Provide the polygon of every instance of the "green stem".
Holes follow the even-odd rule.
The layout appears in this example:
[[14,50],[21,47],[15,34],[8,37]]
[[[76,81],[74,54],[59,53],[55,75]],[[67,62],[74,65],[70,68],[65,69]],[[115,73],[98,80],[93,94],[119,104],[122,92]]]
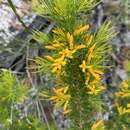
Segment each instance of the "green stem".
[[83,124],[84,124],[82,120],[82,116],[83,114],[82,109],[83,109],[81,105],[81,102],[80,91],[81,90],[77,89],[77,103],[79,111],[79,126],[80,130],[84,129],[83,128]]
[[31,33],[28,28],[25,24],[21,19],[21,18],[17,12],[15,7],[12,1],[13,0],[7,0],[11,8],[16,16],[18,20],[22,25],[25,29],[25,31]]

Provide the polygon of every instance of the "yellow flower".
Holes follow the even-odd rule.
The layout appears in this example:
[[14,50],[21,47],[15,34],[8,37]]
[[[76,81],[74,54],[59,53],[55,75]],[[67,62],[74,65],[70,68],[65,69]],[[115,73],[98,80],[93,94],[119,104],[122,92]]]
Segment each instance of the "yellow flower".
[[65,109],[67,110],[64,110],[63,114],[67,114],[70,113],[70,109]]
[[45,46],[46,49],[55,50],[56,50],[56,48],[50,45],[51,46],[47,45],[49,46]]
[[96,44],[93,44],[93,45],[89,50],[90,53],[93,52],[94,48],[95,50]]
[[54,41],[54,43],[50,45],[45,46],[46,49],[54,50],[61,49],[63,46],[64,45],[58,42],[59,41]]
[[54,68],[52,70],[53,73],[55,73],[59,74],[61,71],[62,66],[65,66],[66,62],[65,62],[63,57],[56,59],[54,63],[52,65]]
[[86,45],[88,46],[92,43],[93,37],[93,35],[90,35],[90,36],[86,38]]
[[88,71],[86,74],[86,79],[85,84],[88,85],[90,80],[91,75],[90,74]]
[[71,51],[74,47],[74,40],[73,35],[71,35],[68,31],[67,36],[67,40],[69,44]]
[[127,108],[130,108],[130,104],[127,104]]
[[127,108],[126,113],[130,113],[130,109],[128,109]]
[[87,56],[87,63],[90,63],[91,59],[94,57],[93,52],[96,46],[96,44],[94,44],[89,50]]
[[64,56],[59,57],[61,58],[54,59],[53,57],[49,56],[45,56],[46,59],[52,62],[53,62],[52,65],[53,68],[52,71],[54,73],[60,74],[62,66],[65,66],[66,62],[65,61]]
[[87,67],[85,60],[83,60],[82,65],[81,63],[80,67],[84,73],[86,71]]
[[67,94],[68,90],[68,87],[64,87],[57,89],[53,89],[54,91],[54,96],[50,97],[50,101],[51,99],[54,103],[56,108],[57,107],[62,107],[63,105],[64,114],[68,113],[69,111],[68,107],[70,98],[70,96],[71,95]]
[[69,44],[70,50],[73,50],[75,52],[80,49],[82,49],[86,47],[87,46],[82,44],[77,46],[76,46],[74,50],[74,40],[73,35],[71,35],[68,31],[67,36],[67,40]]
[[96,95],[98,94],[99,90],[96,89],[95,85],[93,85],[88,88],[89,89],[88,92],[89,94]]
[[52,62],[56,61],[55,60],[53,57],[49,56],[45,56],[46,59]]
[[104,125],[103,120],[100,120],[96,122],[92,125],[91,130],[105,130],[105,129]]
[[92,67],[88,69],[88,73],[89,71],[96,80],[100,80],[101,79],[101,75],[104,73],[102,71],[95,69]]
[[91,65],[87,65],[85,60],[84,59],[82,63],[79,67],[83,70],[81,71],[85,73],[86,71],[86,83],[87,85],[92,75],[96,80],[100,81],[99,80],[101,79],[101,75],[103,75],[103,72],[100,70],[96,69]]
[[130,97],[130,93],[128,81],[126,80],[122,81],[122,82],[120,86],[121,87],[120,91],[115,93],[116,96],[124,98],[126,97]]
[[101,83],[97,81],[94,81],[90,83],[87,88],[88,89],[88,93],[93,95],[97,95],[98,94],[104,90],[105,90],[105,87],[99,84]]
[[130,109],[128,107],[128,109],[121,106],[117,105],[117,108],[119,115],[124,115],[122,114],[130,113]]
[[122,89],[128,89],[129,86],[128,81],[129,80],[126,80],[122,81],[121,85]]
[[73,58],[72,54],[75,52],[68,49],[66,49],[58,53],[65,57],[69,58]]
[[88,66],[86,64],[85,68],[87,69],[87,75],[86,73],[87,79],[86,83],[88,83],[90,79],[91,75],[92,76],[98,81],[101,79],[101,75],[103,75],[103,72],[101,70],[95,69],[92,65]]
[[56,48],[61,48],[62,46],[62,44],[56,43],[51,45]]
[[78,45],[75,49],[75,52],[78,50],[85,48],[86,48],[86,45],[80,44],[82,45]]
[[89,29],[89,25],[84,25],[86,26],[80,26],[80,28],[75,30],[74,32],[74,36],[77,36],[82,33],[88,30]]
[[130,92],[120,91],[122,92],[117,92],[114,94],[118,97],[123,97],[121,98],[130,97]]
[[65,49],[58,53],[61,55],[67,58],[73,58],[73,55],[77,50],[85,48],[87,46],[80,44],[82,45],[78,45],[75,49],[70,50],[67,48]]

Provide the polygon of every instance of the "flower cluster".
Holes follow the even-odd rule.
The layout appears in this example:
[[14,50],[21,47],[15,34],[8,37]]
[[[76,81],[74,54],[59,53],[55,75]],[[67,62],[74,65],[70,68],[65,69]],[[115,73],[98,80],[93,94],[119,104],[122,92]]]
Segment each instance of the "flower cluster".
[[120,86],[120,91],[119,91],[114,94],[118,97],[123,97],[121,98],[130,97],[130,93],[129,84],[128,85],[129,81],[128,80],[124,80],[124,82],[123,80]]
[[[119,91],[115,93],[115,97],[116,96],[118,100],[116,100],[120,103],[117,103],[116,107],[117,105],[117,108],[119,115],[124,115],[122,114],[130,113],[130,101],[129,103],[130,93],[129,80],[125,80],[121,82],[120,86],[120,90]],[[125,105],[121,103],[121,99],[126,99],[125,106],[127,107],[122,106]],[[128,99],[128,103],[127,101]]]
[[54,40],[49,44],[44,47],[54,52],[52,57],[48,55],[44,57],[47,61],[51,63],[51,69],[53,73],[60,77],[63,71],[64,73],[64,68],[68,62],[70,60],[74,58],[75,57],[79,57],[80,59],[80,55],[77,54],[81,52],[85,52],[82,57],[82,64],[80,64],[76,67],[79,67],[84,74],[85,78],[85,83],[87,87],[88,93],[96,95],[104,90],[104,89],[101,83],[101,77],[103,74],[103,72],[102,59],[101,62],[97,60],[100,60],[104,54],[104,53],[101,52],[103,48],[104,47],[107,48],[103,45],[104,46],[100,45],[100,47],[97,42],[96,44],[95,38],[97,37],[89,33],[89,25],[80,25],[76,27],[76,29],[72,32],[74,33],[67,32],[63,29],[59,28],[57,28],[53,30],[54,36]]
[[68,109],[69,99],[70,101],[70,96],[71,95],[67,94],[68,90],[68,87],[60,87],[62,88],[57,89],[59,88],[55,89],[53,89],[54,91],[54,95],[51,97],[50,98],[51,102],[52,100],[55,105],[55,107],[62,107],[63,105],[63,108],[64,112],[62,113],[66,114],[71,111]]
[[87,47],[85,43],[83,44],[79,44],[81,43],[77,44],[75,42],[77,37],[81,34],[85,32],[89,27],[89,25],[85,25],[85,26],[80,25],[80,28],[76,29],[73,34],[70,34],[70,32],[65,33],[64,30],[58,28],[54,30],[53,31],[56,36],[57,40],[55,38],[50,45],[45,46],[45,48],[52,50],[57,52],[55,57],[47,56],[44,57],[51,62],[52,62],[52,72],[57,74],[60,75],[62,68],[63,67],[65,66],[67,59],[72,58],[73,58],[73,55],[79,50],[83,49]]
[[[127,80],[122,81],[119,85],[119,87],[117,91],[112,94],[114,94],[113,97],[114,97],[113,99],[114,103],[113,103],[114,105],[112,106],[114,111],[115,112],[110,113],[111,118],[112,117],[108,122],[108,126],[110,126],[110,128],[114,128],[118,130],[119,129],[125,130],[129,129],[129,123],[130,119],[129,121],[130,113],[130,81],[129,79]],[[115,122],[113,122],[114,120]],[[116,118],[116,121],[115,120]]]

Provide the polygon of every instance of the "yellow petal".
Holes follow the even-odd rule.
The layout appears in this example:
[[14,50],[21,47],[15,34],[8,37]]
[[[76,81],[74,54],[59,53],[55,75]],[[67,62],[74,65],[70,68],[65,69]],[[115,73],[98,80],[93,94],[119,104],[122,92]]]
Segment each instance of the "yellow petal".
[[59,93],[59,92],[63,92],[65,88],[58,88],[60,89],[55,89],[54,92]]
[[52,97],[48,99],[52,100],[56,100],[57,98],[57,96],[52,96]]
[[65,57],[69,58],[73,58],[72,54],[74,53],[74,52],[68,49],[66,49],[58,53],[61,55],[65,58]]
[[79,34],[84,32],[88,30],[89,29],[89,25],[86,25],[74,31],[74,36],[78,36]]
[[88,47],[92,42],[93,38],[93,35],[90,35],[88,38],[87,36],[86,43]]
[[130,112],[126,110],[128,109],[121,107],[123,106],[119,106],[118,104],[117,109],[120,115],[122,115],[128,112]]
[[100,75],[95,73],[93,69],[89,69],[90,73],[98,80],[100,80]]
[[61,44],[57,43],[51,45],[55,48],[61,48],[63,46]]
[[121,86],[123,89],[128,89],[129,85],[127,80],[123,80],[125,81],[122,81]]
[[67,39],[69,42],[71,35],[68,31],[67,33]]
[[60,68],[56,67],[55,66],[52,70],[52,73],[55,73],[60,74],[61,70],[61,66]]
[[93,124],[93,127],[92,125],[91,130],[98,130],[104,127],[103,120],[101,120]]
[[74,44],[74,40],[72,35],[68,32],[67,35],[67,40],[70,46],[70,49],[73,49]]
[[123,93],[124,92],[117,92],[114,94],[118,97],[122,97]]
[[63,114],[67,114],[71,111],[68,109],[66,110],[64,110]]
[[95,72],[101,75],[103,74],[103,72],[99,70],[94,70]]
[[89,50],[90,53],[93,52],[94,48],[95,50],[96,44],[93,44],[93,45]]
[[82,68],[82,71],[85,72],[87,67],[86,64],[85,60],[83,60],[82,64],[78,67]]
[[130,93],[122,93],[122,97],[130,97]]
[[69,101],[67,100],[64,105],[63,109],[66,110],[68,105]]
[[86,47],[87,46],[80,44],[82,45],[78,45],[76,48],[76,50],[82,49]]
[[86,81],[85,83],[87,86],[90,80],[90,73],[87,73],[86,76]]
[[52,46],[45,46],[46,49],[54,50],[58,49]]
[[129,113],[130,113],[130,109],[128,109],[124,112]]
[[89,64],[93,56],[93,55],[92,51],[91,53],[89,53],[87,60],[88,65]]
[[54,62],[55,60],[53,57],[49,56],[45,56],[46,59],[50,61]]
[[64,88],[64,92],[65,94],[68,90],[68,86]]
[[96,46],[96,44],[95,44],[91,47],[90,48],[87,55],[88,59],[88,63],[90,63],[91,60],[93,56],[94,56],[93,51]]
[[127,104],[127,108],[130,108],[130,104]]
[[96,89],[91,86],[90,87],[88,93],[91,94],[92,94],[96,95],[97,93]]

